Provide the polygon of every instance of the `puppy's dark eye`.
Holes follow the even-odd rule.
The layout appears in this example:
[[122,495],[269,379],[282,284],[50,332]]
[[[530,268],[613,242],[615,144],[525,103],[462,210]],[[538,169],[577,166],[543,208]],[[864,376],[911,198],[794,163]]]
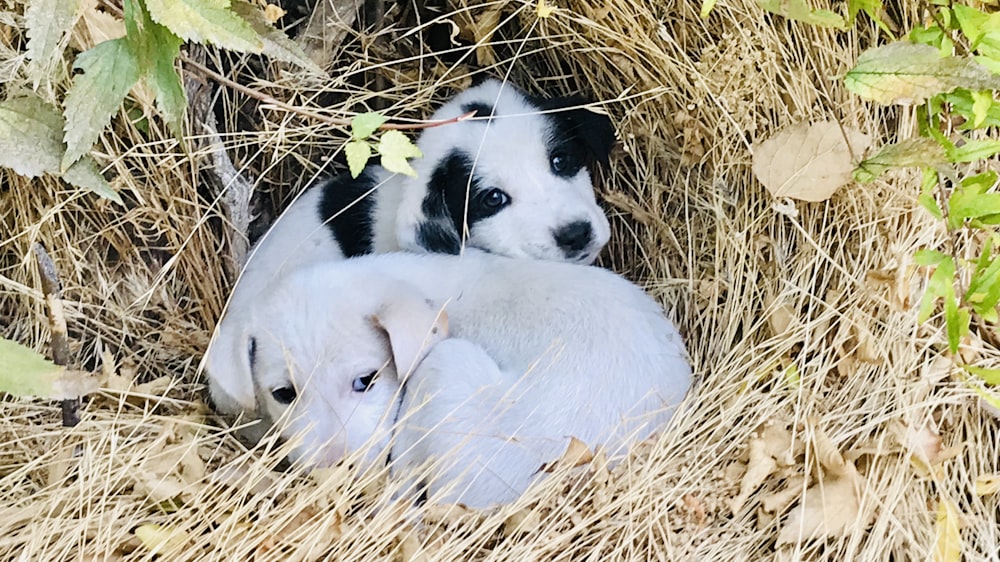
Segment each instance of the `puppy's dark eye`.
[[271,393],[273,398],[280,404],[290,404],[297,396],[296,390],[290,386],[285,386],[272,389]]
[[507,205],[510,201],[510,196],[498,188],[493,188],[486,192],[486,193],[482,198],[483,205],[492,209],[497,209]]
[[352,382],[352,390],[356,392],[366,392],[373,384],[378,372],[373,370],[372,372],[365,376],[355,378]]
[[558,152],[551,155],[550,160],[550,166],[553,173],[560,176],[566,176],[575,175],[581,166],[578,159],[569,154],[561,152]]

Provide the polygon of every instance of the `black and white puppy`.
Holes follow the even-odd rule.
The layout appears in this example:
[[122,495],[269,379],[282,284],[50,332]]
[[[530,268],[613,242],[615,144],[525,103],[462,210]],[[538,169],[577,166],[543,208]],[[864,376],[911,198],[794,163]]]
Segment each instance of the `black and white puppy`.
[[241,279],[238,293],[255,294],[272,280],[304,264],[396,250],[457,254],[466,246],[501,255],[590,264],[611,237],[607,218],[595,200],[591,174],[597,164],[606,163],[615,137],[608,117],[579,107],[580,97],[545,99],[527,96],[510,84],[490,79],[459,94],[433,114],[432,120],[448,120],[475,110],[477,118],[424,130],[417,143],[424,156],[412,162],[416,177],[392,174],[380,166],[370,165],[356,180],[345,173],[316,183],[298,198],[257,245]]

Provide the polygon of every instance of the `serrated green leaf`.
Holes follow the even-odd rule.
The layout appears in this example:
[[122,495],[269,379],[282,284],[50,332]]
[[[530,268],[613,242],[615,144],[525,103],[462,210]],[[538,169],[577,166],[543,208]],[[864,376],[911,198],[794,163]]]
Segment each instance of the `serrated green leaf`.
[[397,130],[391,130],[383,133],[376,148],[381,157],[381,166],[394,173],[400,173],[411,176],[416,176],[416,173],[406,160],[410,158],[417,158],[422,157],[421,151],[403,134]]
[[371,146],[366,141],[360,140],[355,140],[347,143],[344,148],[350,171],[352,178],[357,178],[362,172],[366,166],[372,154]]
[[13,98],[0,103],[0,165],[10,168],[19,174],[31,178],[37,177],[44,173],[54,173],[59,171],[59,166],[64,150],[61,139],[64,122],[57,110],[36,97]]
[[958,163],[963,162],[972,162],[986,159],[1000,153],[1000,141],[983,139],[979,140],[967,140],[963,146],[955,148],[948,156],[950,161]]
[[377,129],[387,121],[386,117],[376,112],[368,112],[366,113],[358,114],[351,120],[352,137],[356,140],[364,140],[371,136]]
[[242,0],[234,0],[232,4],[232,11],[248,22],[263,43],[263,54],[273,59],[297,65],[306,69],[316,75],[325,75],[324,71],[304,52],[300,46],[283,32],[277,29],[268,21],[260,7],[253,3]]
[[857,167],[853,172],[855,179],[864,183],[870,182],[889,169],[907,167],[933,167],[944,163],[948,160],[944,149],[934,140],[923,137],[919,137],[884,146],[879,152],[859,163]]
[[989,216],[1000,213],[1000,193],[976,193],[975,190],[958,188],[954,191],[949,199],[949,228],[954,229],[960,228],[965,220]]
[[840,29],[846,29],[847,25],[842,15],[829,10],[819,9],[813,9],[803,0],[758,0],[759,6],[766,11],[811,25]]
[[970,366],[971,365],[962,365],[963,369],[979,378],[989,385],[994,386],[1000,385],[1000,369],[994,369]]
[[36,89],[42,81],[49,80],[56,63],[61,60],[68,33],[76,20],[76,13],[79,6],[79,0],[34,0],[29,3],[25,13],[25,22],[28,40],[26,55],[29,61],[27,68],[28,75]]
[[66,170],[83,155],[87,153],[96,142],[100,134],[122,102],[129,91],[139,78],[139,63],[125,37],[101,43],[77,56],[75,67],[84,71],[75,77],[66,97],[65,104],[66,123],[64,141],[67,147],[62,160],[61,169]]
[[187,102],[180,76],[175,66],[175,61],[179,55],[182,40],[165,27],[153,21],[140,0],[125,0],[124,5],[127,39],[139,62],[140,73],[156,95],[157,107],[174,136],[183,139],[182,128]]
[[245,20],[236,15],[231,9],[230,0],[146,0],[146,6],[153,20],[166,27],[175,34],[184,39],[200,43],[209,43],[232,50],[244,52],[260,53],[263,48],[263,41]]
[[1000,76],[995,75],[972,59],[951,56],[943,57],[933,47],[905,42],[898,42],[867,51],[860,56],[855,67],[848,72],[844,79],[846,87],[861,97],[885,104],[909,104],[920,103],[934,95],[950,92],[959,87],[978,90],[1000,88]]
[[[0,166],[8,167],[21,175],[31,178],[44,174],[60,175],[60,165],[65,150],[61,140],[65,121],[55,108],[32,95],[0,102]],[[88,156],[83,156],[62,175],[63,179],[75,186],[91,190],[104,197],[121,204],[120,196],[114,192],[100,173],[96,162]]]
[[937,264],[936,268],[929,280],[922,298],[917,320],[922,323],[927,321],[933,312],[935,304],[938,298],[954,301],[954,279],[955,269],[953,259],[949,256],[944,256]]
[[67,170],[61,176],[65,181],[77,187],[90,190],[100,196],[122,205],[125,205],[119,194],[112,189],[101,173],[99,167],[90,155],[84,155]]

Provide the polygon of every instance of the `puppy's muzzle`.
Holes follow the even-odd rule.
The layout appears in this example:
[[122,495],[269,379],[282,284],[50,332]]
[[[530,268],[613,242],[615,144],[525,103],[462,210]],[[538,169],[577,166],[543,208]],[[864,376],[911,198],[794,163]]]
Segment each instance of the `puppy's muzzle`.
[[593,228],[589,221],[575,221],[559,228],[553,231],[553,235],[557,245],[567,257],[571,258],[578,255],[585,250],[592,244],[594,235]]

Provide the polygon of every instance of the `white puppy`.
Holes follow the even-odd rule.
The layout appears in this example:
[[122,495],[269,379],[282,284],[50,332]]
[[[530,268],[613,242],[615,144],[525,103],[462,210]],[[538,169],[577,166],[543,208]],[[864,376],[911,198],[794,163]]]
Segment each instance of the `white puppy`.
[[570,435],[617,452],[665,424],[692,383],[682,339],[657,304],[638,287],[604,269],[549,261],[506,258],[471,250],[463,256],[395,254],[362,257],[300,269],[268,289],[254,307],[228,314],[219,329],[228,335],[209,352],[208,367],[214,401],[224,413],[246,412],[270,423],[286,415],[281,436],[304,435],[304,441],[292,457],[320,465],[332,464],[369,444],[368,462],[385,461],[394,428],[397,436],[392,452],[394,466],[415,467],[430,459],[446,460],[426,482],[431,493],[445,493],[442,499],[480,506],[514,499],[532,481],[542,463],[560,457]]
[[431,120],[447,120],[475,111],[477,118],[424,130],[417,142],[424,156],[411,162],[418,176],[393,175],[379,165],[371,165],[355,180],[345,173],[319,182],[303,193],[258,243],[242,275],[234,300],[253,296],[273,279],[304,264],[399,250],[456,254],[464,247],[472,247],[503,255],[592,264],[610,237],[609,222],[594,197],[591,173],[596,164],[606,162],[615,137],[609,118],[582,108],[566,109],[582,104],[581,97],[544,99],[526,96],[513,85],[490,79],[459,94],[432,115]]

